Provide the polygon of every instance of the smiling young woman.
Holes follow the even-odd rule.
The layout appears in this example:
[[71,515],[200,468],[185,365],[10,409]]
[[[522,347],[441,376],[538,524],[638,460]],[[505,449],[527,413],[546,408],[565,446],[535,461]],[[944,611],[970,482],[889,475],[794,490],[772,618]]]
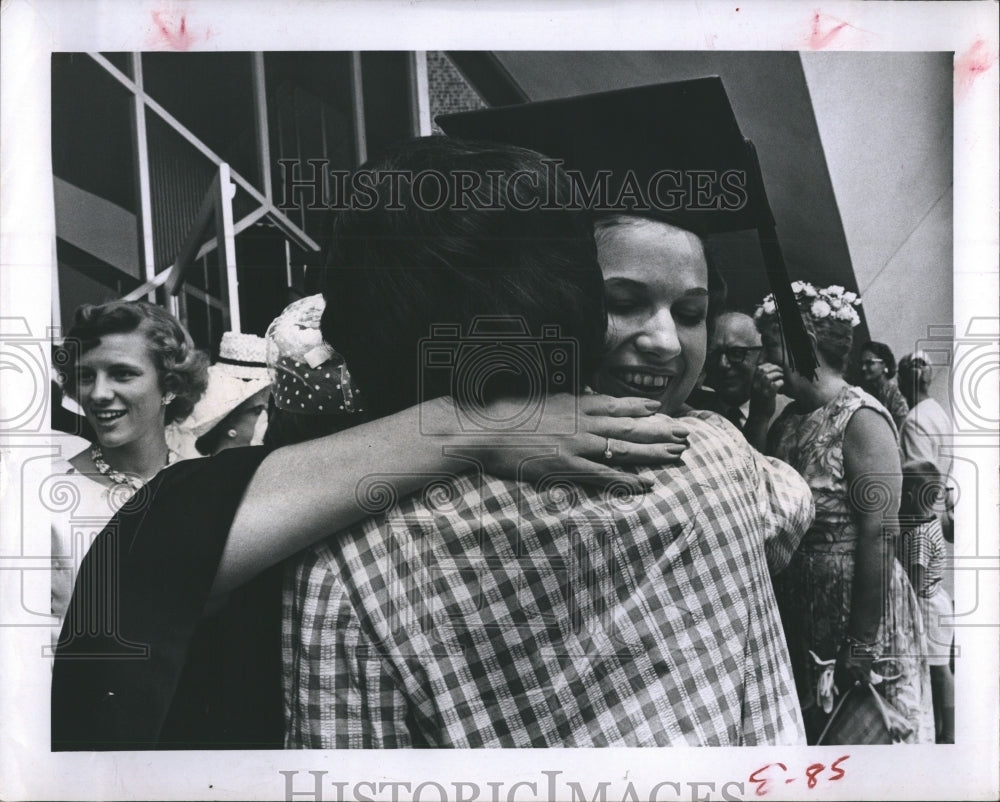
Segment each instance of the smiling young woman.
[[[173,459],[165,438],[165,425],[186,418],[207,384],[207,358],[197,350],[181,324],[162,308],[147,303],[116,301],[101,305],[80,307],[63,345],[65,372],[63,390],[79,403],[96,436],[96,442],[69,460],[57,459],[53,469],[75,485],[81,500],[72,512],[75,518],[109,520],[138,490]],[[64,558],[62,567],[53,572],[51,611],[61,619],[66,610],[78,566],[84,554],[74,554],[71,520],[56,514],[52,525],[53,556]]]
[[597,390],[612,395],[644,396],[660,401],[665,414],[676,414],[693,390],[705,359],[707,318],[709,305],[708,268],[703,245],[696,235],[667,223],[643,217],[616,216],[599,221],[595,231],[599,262],[603,272],[608,325],[604,356],[596,377]]

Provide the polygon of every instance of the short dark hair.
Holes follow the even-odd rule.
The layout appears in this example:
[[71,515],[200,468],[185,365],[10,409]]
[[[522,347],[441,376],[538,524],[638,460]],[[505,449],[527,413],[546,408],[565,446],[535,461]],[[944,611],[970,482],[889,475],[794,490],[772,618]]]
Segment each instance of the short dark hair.
[[904,490],[912,493],[914,503],[917,508],[926,512],[932,511],[938,500],[944,497],[945,490],[943,478],[936,465],[928,460],[914,460],[905,462],[901,466],[902,479]]
[[887,378],[892,379],[896,374],[896,360],[889,346],[883,343],[875,341],[870,341],[862,346],[859,353],[866,351],[873,353],[878,359],[882,359],[885,365]]
[[[435,171],[447,175],[462,171],[492,178],[473,191],[474,203],[432,210],[420,207],[405,181],[391,209],[383,192],[372,210],[347,209],[334,218],[332,245],[324,278],[325,309],[320,326],[325,340],[337,345],[366,399],[366,409],[371,417],[381,417],[432,397],[449,394],[452,388],[439,373],[426,377],[420,393],[418,342],[430,335],[432,324],[458,324],[464,336],[477,316],[520,318],[532,338],[542,335],[544,327],[557,326],[560,338],[573,338],[582,363],[574,375],[576,386],[561,389],[580,390],[600,358],[607,321],[603,305],[603,287],[591,222],[582,212],[559,208],[543,208],[547,197],[570,190],[567,176],[539,153],[511,146],[469,142],[443,137],[423,137],[396,144],[379,161],[365,166],[369,171]],[[493,392],[505,394],[501,376]],[[508,203],[492,209],[498,198],[508,198]]]
[[157,372],[161,391],[174,393],[175,397],[166,408],[165,423],[182,420],[188,416],[206,389],[208,381],[208,357],[196,348],[188,332],[170,313],[158,306],[144,301],[116,301],[98,305],[84,304],[76,310],[73,324],[67,333],[62,347],[57,351],[56,360],[63,377],[63,389],[69,396],[76,397],[78,381],[78,360],[81,355],[99,345],[102,336],[140,331],[144,334]]

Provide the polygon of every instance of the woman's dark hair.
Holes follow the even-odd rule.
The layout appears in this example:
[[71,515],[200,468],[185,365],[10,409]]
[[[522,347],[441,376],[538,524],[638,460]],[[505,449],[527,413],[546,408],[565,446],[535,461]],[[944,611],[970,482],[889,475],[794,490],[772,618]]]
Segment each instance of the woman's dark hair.
[[198,438],[195,442],[195,448],[202,456],[209,456],[215,453],[222,441],[226,431],[221,424],[215,427],[207,433]]
[[860,353],[867,351],[872,352],[878,359],[882,359],[885,365],[887,378],[892,379],[896,374],[896,360],[890,348],[884,343],[873,341],[869,341],[860,348]]
[[[426,399],[454,393],[455,370],[426,368],[419,349],[435,327],[452,326],[435,345],[453,351],[478,344],[470,329],[479,318],[504,319],[508,334],[499,338],[540,355],[545,390],[579,391],[599,360],[607,323],[603,305],[603,288],[590,221],[582,212],[545,206],[548,199],[570,192],[568,177],[540,154],[511,146],[467,142],[443,137],[424,137],[397,144],[378,161],[363,168],[372,176],[400,170],[410,177],[436,174],[434,182],[401,181],[395,194],[383,184],[380,192],[354,195],[356,206],[336,216],[324,285],[326,305],[321,328],[326,341],[336,343],[366,399],[366,410],[372,418],[386,415]],[[521,393],[524,383],[511,371],[498,370],[470,390],[484,399]],[[545,338],[571,343],[579,362],[562,366],[549,364]],[[427,187],[445,187],[446,201],[439,205],[440,193]]]
[[76,310],[74,321],[57,356],[57,366],[63,375],[63,390],[75,399],[77,393],[79,357],[100,344],[102,336],[140,332],[145,336],[151,358],[157,370],[161,392],[172,392],[176,396],[166,407],[166,424],[182,420],[189,415],[208,385],[208,357],[196,349],[190,335],[174,317],[159,306],[142,301],[113,301],[100,305],[85,304]]
[[242,414],[242,410],[238,406],[210,430],[195,441],[195,449],[204,456],[209,456],[215,454],[226,437],[226,433],[231,426],[231,421],[235,421]]

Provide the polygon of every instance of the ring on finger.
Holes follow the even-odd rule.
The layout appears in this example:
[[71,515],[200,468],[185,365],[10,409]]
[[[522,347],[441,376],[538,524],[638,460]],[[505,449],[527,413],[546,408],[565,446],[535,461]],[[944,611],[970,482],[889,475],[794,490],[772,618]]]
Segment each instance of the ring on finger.
[[614,455],[611,445],[611,438],[606,438],[606,447],[603,455],[606,460],[612,459]]

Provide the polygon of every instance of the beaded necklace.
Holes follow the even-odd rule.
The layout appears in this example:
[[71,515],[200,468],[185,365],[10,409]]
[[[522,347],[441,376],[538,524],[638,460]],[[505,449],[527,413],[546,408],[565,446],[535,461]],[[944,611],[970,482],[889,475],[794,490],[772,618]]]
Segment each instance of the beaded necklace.
[[[126,474],[111,467],[103,458],[103,453],[100,446],[94,446],[90,452],[90,458],[99,473],[107,477],[116,484],[129,486],[138,492],[149,480],[137,476]],[[165,464],[169,465],[178,458],[176,453],[168,449],[168,457]]]

